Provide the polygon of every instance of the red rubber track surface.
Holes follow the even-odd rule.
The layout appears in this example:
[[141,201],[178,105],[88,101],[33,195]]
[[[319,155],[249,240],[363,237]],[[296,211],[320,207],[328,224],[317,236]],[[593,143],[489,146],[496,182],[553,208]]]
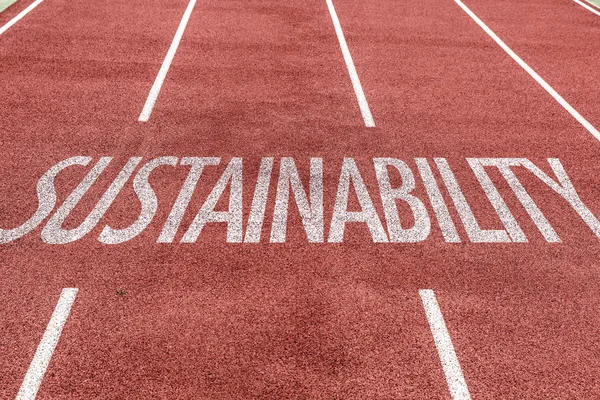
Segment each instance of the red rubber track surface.
[[[78,287],[79,293],[41,386],[37,399],[80,398],[446,399],[450,396],[418,293],[423,287],[435,290],[473,399],[589,399],[600,395],[598,240],[562,198],[526,171],[518,175],[563,240],[558,244],[547,244],[500,174],[491,176],[527,236],[529,244],[470,244],[453,208],[449,209],[464,243],[446,244],[437,228],[425,242],[414,244],[373,244],[365,224],[349,224],[342,244],[308,244],[298,213],[291,207],[286,244],[226,244],[224,224],[208,224],[196,244],[179,244],[183,227],[172,245],[154,243],[189,170],[162,166],[151,175],[160,203],[152,224],[137,238],[118,246],[106,246],[96,240],[103,226],[127,227],[140,212],[131,184],[125,187],[98,226],[82,240],[58,247],[41,243],[40,228],[12,243],[1,246],[0,398],[14,398],[62,288]],[[306,187],[309,157],[324,157],[325,221],[330,221],[342,157],[354,157],[375,201],[377,183],[372,166],[372,157],[403,158],[415,172],[414,157],[447,157],[483,229],[501,229],[501,224],[465,161],[466,157],[526,157],[548,172],[547,157],[559,157],[584,203],[600,216],[598,184],[600,144],[484,33],[453,1],[338,0],[334,2],[377,126],[365,129],[324,0],[198,2],[148,124],[136,121],[186,6],[186,1],[129,0],[94,2],[47,0],[0,37],[0,199],[0,227],[18,226],[36,210],[35,184],[50,166],[75,155],[116,157],[66,221],[65,229],[80,225],[129,156],[221,156],[221,166],[206,170],[181,225],[187,227],[231,157],[244,157],[244,199],[251,199],[261,157],[294,157]],[[600,124],[599,18],[569,1],[466,1],[469,7],[597,128]],[[90,168],[73,167],[59,174],[56,183],[59,204],[68,196]],[[416,196],[426,199],[425,187],[417,179]],[[410,210],[399,208],[404,218],[410,220]]]

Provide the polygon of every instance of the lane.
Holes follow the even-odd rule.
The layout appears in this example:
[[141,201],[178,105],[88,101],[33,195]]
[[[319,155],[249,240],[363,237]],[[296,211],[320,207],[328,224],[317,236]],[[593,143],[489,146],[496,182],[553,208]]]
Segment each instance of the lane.
[[[598,216],[600,208],[597,190],[597,140],[582,127],[453,2],[402,2],[382,1],[374,3],[351,1],[336,5],[365,88],[369,91],[371,107],[387,140],[368,144],[370,154],[389,154],[392,147],[397,157],[425,156],[446,157],[481,230],[506,228],[513,239],[526,237],[527,244],[466,244],[425,251],[421,258],[428,261],[430,275],[408,274],[422,286],[434,289],[444,306],[444,314],[453,330],[453,341],[473,398],[576,398],[598,393],[596,352],[598,347],[589,328],[599,323],[591,305],[596,303],[593,293],[599,284],[594,265],[598,238],[556,194],[524,167],[511,169],[560,238],[561,244],[549,244],[544,238],[541,225],[527,211],[499,169],[486,167],[490,182],[504,201],[504,206],[492,191],[490,201],[463,157],[526,157],[549,174],[547,157],[559,157],[583,202]],[[574,5],[539,2],[500,2],[467,1],[467,5],[586,118],[597,126],[594,72],[596,53],[592,23],[593,15],[572,17]],[[457,207],[447,206],[463,242],[467,240],[469,219]],[[512,229],[507,209],[522,230]],[[441,193],[447,204],[453,203],[444,187]],[[417,249],[403,249],[403,256]],[[534,32],[538,23],[544,32]],[[534,58],[531,48],[540,49]],[[425,247],[432,246],[432,236]]]
[[[50,7],[46,4],[37,9],[3,35],[0,50],[3,61],[2,78],[3,96],[6,106],[2,108],[3,126],[9,133],[34,131],[44,122],[50,124],[43,135],[53,142],[66,136],[75,137],[102,136],[113,141],[122,138],[130,120],[135,119],[148,92],[145,81],[156,73],[154,65],[159,65],[185,8],[185,2],[162,4],[158,2],[116,3],[109,7],[99,4],[89,7],[68,7],[68,3],[59,0]],[[151,12],[159,12],[162,18],[153,17]]]
[[[128,289],[122,298],[113,291],[94,287],[96,296],[78,303],[78,314],[69,321],[70,329],[62,338],[53,361],[53,375],[47,376],[39,398],[76,397],[104,397],[109,394],[127,397],[180,397],[211,398],[235,395],[241,398],[272,397],[301,398],[387,398],[391,397],[446,398],[447,392],[427,322],[417,296],[400,289],[374,289],[370,283],[358,285],[346,277],[342,268],[325,268],[317,262],[298,267],[298,252],[287,258],[278,257],[279,264],[242,265],[238,257],[221,258],[221,265],[210,268],[184,268],[176,263],[169,266],[169,285],[157,282],[167,273],[158,271],[141,281],[137,264],[127,276],[118,268],[120,285]],[[95,315],[94,319],[77,317],[85,312]],[[72,328],[81,323],[81,333]],[[308,278],[307,269],[315,275],[313,279]],[[247,255],[259,257],[259,251]]]
[[574,2],[553,1],[549,2],[533,1],[523,4],[513,1],[493,5],[477,0],[464,2],[479,16],[514,50],[519,54],[569,102],[597,128],[600,124],[599,114],[600,110],[596,101],[600,79],[600,73],[593,66],[597,61],[596,56],[600,50],[598,42],[590,39],[597,35],[599,30],[597,16],[583,9]]
[[549,94],[574,118],[597,139],[600,140],[600,132],[592,125],[576,110],[534,70],[496,35],[491,29],[460,0],[454,0],[491,38],[522,68]]
[[[528,76],[472,21],[453,3],[440,6],[448,14],[434,13],[410,3],[398,7],[384,1],[371,5],[358,5],[354,2],[340,4],[338,12],[345,17],[345,29],[349,42],[357,47],[354,58],[362,73],[363,85],[368,88],[372,97],[371,104],[375,115],[380,115],[382,128],[394,134],[405,146],[411,143],[427,142],[427,148],[463,152],[470,148],[476,148],[479,154],[500,154],[509,146],[529,148],[529,142],[544,143],[548,141],[563,142],[577,142],[571,138],[575,132],[580,135],[580,128],[559,113],[560,107],[548,100],[548,94]],[[591,99],[585,98],[590,101],[573,101],[575,107],[595,125],[594,112],[589,110]],[[547,81],[570,101],[569,91],[562,85],[558,87],[553,79]],[[507,38],[507,43],[519,54],[524,53],[510,41],[503,30],[498,35]],[[543,78],[550,68],[532,64]],[[588,52],[589,65],[593,65],[593,52]],[[368,16],[360,22],[360,14]],[[594,143],[586,138],[583,143]]]
[[[259,0],[250,2],[198,3],[194,17],[190,21],[153,115],[161,126],[177,123],[180,131],[215,132],[218,141],[228,137],[239,140],[259,140],[269,144],[275,140],[283,142],[305,142],[326,140],[331,131],[343,128],[363,132],[360,112],[336,37],[326,3],[314,1],[306,5],[296,1],[282,6]],[[153,124],[146,129],[155,129]]]

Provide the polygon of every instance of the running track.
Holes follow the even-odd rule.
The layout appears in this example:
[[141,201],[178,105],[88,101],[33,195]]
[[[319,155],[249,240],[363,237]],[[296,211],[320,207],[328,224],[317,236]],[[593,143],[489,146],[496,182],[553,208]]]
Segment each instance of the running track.
[[[92,2],[45,0],[0,36],[0,228],[9,230],[22,224],[37,210],[36,183],[54,164],[79,155],[93,158],[87,166],[69,166],[56,176],[56,212],[101,157],[114,158],[62,224],[63,229],[78,228],[131,157],[143,157],[135,172],[154,157],[220,157],[220,165],[205,167],[172,243],[156,243],[191,167],[166,165],[155,168],[149,180],[157,195],[156,213],[146,229],[126,243],[110,245],[98,241],[104,226],[125,229],[139,217],[141,205],[130,178],[98,224],[81,239],[65,244],[47,244],[41,237],[50,216],[29,233],[0,246],[0,398],[17,397],[65,288],[78,288],[70,310],[62,313],[64,325],[36,395],[38,399],[146,398],[191,399],[576,399],[600,397],[600,307],[599,238],[562,196],[521,165],[513,169],[561,241],[549,242],[496,167],[485,169],[528,242],[473,243],[433,160],[445,157],[482,229],[515,234],[500,221],[508,214],[495,210],[466,159],[528,159],[556,181],[547,159],[559,159],[582,202],[593,215],[600,216],[600,142],[481,29],[454,0],[333,0],[375,127],[366,127],[326,1],[197,0],[148,121],[137,121],[189,2],[185,1],[131,0]],[[600,128],[600,17],[570,0],[464,0],[467,6],[594,128]],[[383,157],[404,160],[416,178],[413,195],[424,203],[432,225],[428,236],[413,243],[376,243],[366,223],[347,222],[342,243],[333,243],[330,232],[343,157],[355,160],[387,239],[391,236],[372,159]],[[232,158],[243,158],[243,226],[245,235],[262,157],[275,158],[260,243],[228,241],[228,223],[207,223],[194,244],[180,241]],[[323,159],[324,239],[310,244],[294,196],[290,196],[286,241],[274,244],[270,237],[281,157],[293,157],[308,196],[311,157]],[[461,243],[453,243],[443,236],[415,159],[424,157],[433,170]],[[445,334],[432,323],[424,289],[433,290],[459,364],[447,365],[448,345],[437,342]],[[410,228],[416,219],[406,201],[396,201],[403,228]],[[1,27],[32,3],[19,0],[0,15]],[[364,197],[350,190],[348,211],[360,211]],[[216,206],[222,212],[236,199],[227,189]],[[404,183],[397,172],[389,177],[394,188]],[[460,374],[465,385],[452,390]]]

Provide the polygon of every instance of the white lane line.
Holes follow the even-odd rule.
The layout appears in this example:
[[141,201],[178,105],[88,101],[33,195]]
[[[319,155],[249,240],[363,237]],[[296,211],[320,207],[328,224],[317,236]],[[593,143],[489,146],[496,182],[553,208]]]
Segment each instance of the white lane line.
[[494,41],[515,61],[541,86],[567,111],[587,130],[598,140],[600,140],[600,132],[580,114],[560,95],[538,74],[513,51],[480,19],[460,0],[454,0]]
[[26,374],[15,400],[33,400],[36,396],[53,353],[61,334],[64,325],[66,321],[78,291],[78,288],[66,288],[62,290],[61,295],[39,345],[38,346],[33,359]]
[[419,291],[434,340],[450,392],[453,400],[471,400],[470,394],[466,383],[458,360],[451,340],[433,290],[425,289]]
[[31,11],[41,3],[44,1],[42,0],[36,0],[35,2],[30,5],[25,9],[22,11],[0,28],[0,35],[1,35]]
[[573,0],[574,2],[578,4],[595,14],[599,16],[600,16],[600,11],[579,0]]
[[591,5],[594,9],[600,9],[600,5],[597,1],[599,0],[584,0],[587,4]]
[[326,0],[329,11],[340,46],[350,77],[363,119],[366,127],[376,127],[366,98],[356,70],[354,63],[345,39],[342,28],[333,4],[331,0]]
[[138,119],[141,122],[147,122],[149,119],[171,64],[175,55],[196,2],[196,0],[190,0],[172,42],[148,96],[142,111]]

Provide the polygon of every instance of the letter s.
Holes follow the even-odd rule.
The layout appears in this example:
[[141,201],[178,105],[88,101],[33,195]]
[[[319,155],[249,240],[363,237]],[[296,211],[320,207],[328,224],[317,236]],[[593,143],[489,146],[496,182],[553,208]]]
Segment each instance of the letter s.
[[92,159],[91,157],[81,156],[75,156],[62,161],[49,169],[38,181],[37,185],[38,207],[33,216],[27,221],[19,227],[12,229],[0,229],[0,244],[8,243],[26,235],[38,226],[52,211],[56,203],[56,193],[54,185],[54,180],[58,173],[69,166],[76,165],[87,166]]

